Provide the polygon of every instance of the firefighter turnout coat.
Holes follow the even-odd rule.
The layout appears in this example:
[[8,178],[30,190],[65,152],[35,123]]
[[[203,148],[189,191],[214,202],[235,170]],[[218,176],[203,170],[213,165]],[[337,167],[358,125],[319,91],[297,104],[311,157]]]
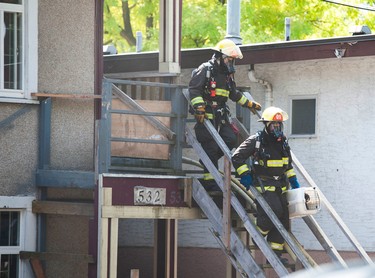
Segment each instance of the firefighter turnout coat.
[[[232,75],[228,74],[224,65],[220,66],[215,58],[199,66],[193,73],[189,85],[189,92],[190,102],[193,109],[200,106],[205,106],[205,117],[210,120],[230,150],[237,146],[237,136],[233,128],[230,123],[230,113],[227,104],[228,99],[238,103],[243,106],[247,105],[249,101],[240,91],[237,91],[235,82]],[[221,150],[214,140],[202,122],[195,125],[195,131],[198,142],[200,142],[203,148],[215,166],[218,167],[218,161],[223,154]],[[204,180],[213,181],[213,177],[204,165]]]
[[[283,136],[282,140],[278,141],[264,130],[249,137],[237,148],[232,157],[232,163],[239,176],[247,174],[251,174],[254,186],[261,192],[263,196],[283,225],[288,230],[289,228],[289,212],[285,193],[288,185],[288,179],[296,175],[292,166],[292,159],[290,149],[286,138]],[[267,239],[272,249],[279,251],[283,250],[284,243],[284,239],[275,227],[261,206],[257,204],[257,225],[259,230]],[[246,162],[249,157],[251,158],[251,170],[246,163]]]

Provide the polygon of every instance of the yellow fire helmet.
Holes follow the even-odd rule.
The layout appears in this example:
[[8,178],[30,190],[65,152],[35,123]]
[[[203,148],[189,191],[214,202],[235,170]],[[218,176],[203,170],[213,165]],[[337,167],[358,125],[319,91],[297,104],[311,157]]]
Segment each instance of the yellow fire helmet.
[[277,107],[272,106],[267,108],[263,111],[261,119],[257,120],[260,122],[264,122],[273,121],[281,122],[286,121],[289,117],[287,113],[281,109]]
[[231,57],[237,59],[242,59],[243,57],[243,55],[240,49],[232,40],[228,39],[224,39],[217,43],[217,44],[213,49],[229,57]]

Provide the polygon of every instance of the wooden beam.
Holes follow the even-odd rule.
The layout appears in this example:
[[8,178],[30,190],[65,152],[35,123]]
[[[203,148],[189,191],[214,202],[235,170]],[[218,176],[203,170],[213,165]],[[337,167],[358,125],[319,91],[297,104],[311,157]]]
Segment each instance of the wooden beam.
[[88,263],[95,263],[95,261],[92,255],[86,254],[67,253],[51,252],[38,252],[24,251],[20,251],[20,259],[25,260],[27,259],[32,260],[39,259],[37,260],[47,261],[51,260],[56,261],[80,261]]
[[102,218],[137,218],[160,219],[203,219],[200,209],[196,208],[176,207],[167,207],[145,206],[102,206]]
[[56,98],[60,98],[79,99],[101,99],[102,97],[101,95],[87,94],[75,94],[51,93],[41,93],[35,92],[37,93],[31,93],[32,98],[33,97],[50,98],[49,97]]
[[65,202],[59,201],[39,201],[35,200],[32,204],[32,212],[35,213],[53,214],[68,215],[86,216],[93,217],[94,215],[94,203]]
[[34,274],[36,278],[46,278],[45,274],[44,273],[43,267],[40,260],[36,258],[33,258],[29,260],[31,266]]
[[50,170],[38,169],[36,175],[36,185],[39,187],[44,187],[67,188],[77,188],[90,189],[94,189],[95,185],[95,173],[88,171],[80,171],[58,170]]

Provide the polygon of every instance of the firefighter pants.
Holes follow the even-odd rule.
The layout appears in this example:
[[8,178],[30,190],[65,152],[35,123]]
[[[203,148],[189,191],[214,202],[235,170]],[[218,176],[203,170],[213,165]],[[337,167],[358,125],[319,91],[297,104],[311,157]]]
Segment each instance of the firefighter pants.
[[[211,135],[204,125],[205,124],[195,124],[195,133],[198,141],[216,168],[218,167],[218,160],[224,155],[220,148],[212,137]],[[237,144],[237,137],[229,123],[225,122],[225,123],[220,125],[218,129],[219,134],[229,149],[232,150]],[[202,162],[200,161],[204,168],[204,174],[209,172]]]
[[[276,187],[276,191],[266,191],[262,194],[264,198],[287,231],[289,229],[289,214],[286,196],[285,192],[284,195],[280,187]],[[284,239],[267,215],[261,206],[257,202],[257,226],[260,228],[263,235],[267,235],[267,240],[271,245],[272,249],[281,250],[284,243]],[[280,248],[274,247],[275,246],[279,246]]]

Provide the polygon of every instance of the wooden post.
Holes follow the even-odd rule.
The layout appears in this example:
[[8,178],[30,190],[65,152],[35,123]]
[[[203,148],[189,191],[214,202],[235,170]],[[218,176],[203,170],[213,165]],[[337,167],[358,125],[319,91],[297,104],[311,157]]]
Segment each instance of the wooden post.
[[223,202],[223,241],[228,251],[230,250],[230,241],[231,221],[231,217],[230,213],[231,207],[231,199],[230,201],[231,194],[231,164],[229,160],[225,155],[224,158],[224,181]]
[[188,206],[190,209],[192,206],[192,178],[186,178],[183,180],[184,188],[184,201]]
[[154,219],[154,244],[153,265],[153,278],[164,277],[165,277],[165,273],[164,264],[162,259],[165,256],[163,246],[164,248],[165,243],[164,232],[164,227],[163,223],[165,220],[156,219],[155,221]]
[[167,278],[177,278],[177,220],[173,219],[161,219],[155,220],[154,231],[154,278],[162,277]]
[[[101,246],[100,251],[100,278],[104,278],[108,277],[108,260],[109,244],[108,245],[109,237],[109,218],[104,218],[104,216],[101,220],[101,235],[100,242]],[[112,205],[112,188],[103,188],[102,190],[103,200],[103,204],[99,204],[99,207],[102,208],[102,206],[108,205]],[[114,266],[110,264],[110,267],[114,267]],[[117,256],[116,258],[116,263],[117,261]],[[110,257],[109,257],[110,260],[112,258]]]
[[109,261],[110,267],[110,278],[116,278],[117,276],[117,271],[118,251],[118,225],[119,221],[118,218],[111,218],[110,227],[111,231],[109,241],[110,239],[110,257]]

